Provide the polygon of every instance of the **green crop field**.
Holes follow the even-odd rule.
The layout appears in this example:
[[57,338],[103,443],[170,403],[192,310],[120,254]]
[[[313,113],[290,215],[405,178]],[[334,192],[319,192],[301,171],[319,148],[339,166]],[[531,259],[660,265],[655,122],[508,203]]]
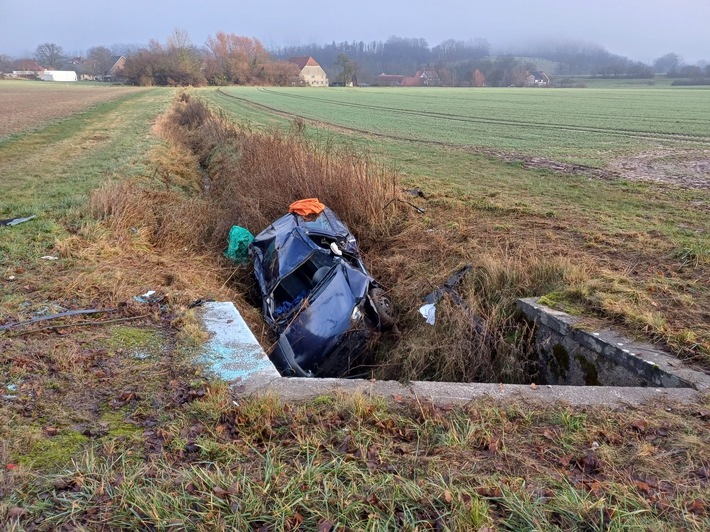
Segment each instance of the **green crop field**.
[[232,88],[221,89],[212,99],[222,106],[253,105],[327,124],[393,138],[505,151],[600,167],[611,160],[654,146],[696,148],[710,143],[710,90],[650,88],[618,89],[568,89],[546,90],[518,89],[380,88],[323,89],[307,90],[293,88]]

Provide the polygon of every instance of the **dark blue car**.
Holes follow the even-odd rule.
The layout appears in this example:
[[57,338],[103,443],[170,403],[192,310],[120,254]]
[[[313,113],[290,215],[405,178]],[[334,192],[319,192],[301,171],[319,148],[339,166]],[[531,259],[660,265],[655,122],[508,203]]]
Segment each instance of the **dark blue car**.
[[248,249],[254,260],[255,274],[262,294],[264,319],[279,338],[268,356],[284,376],[317,377],[336,377],[347,375],[357,363],[373,333],[391,328],[394,323],[391,303],[380,285],[370,276],[362,262],[355,238],[333,211],[326,207],[318,215],[302,216],[295,213],[289,213],[276,221],[257,236]]

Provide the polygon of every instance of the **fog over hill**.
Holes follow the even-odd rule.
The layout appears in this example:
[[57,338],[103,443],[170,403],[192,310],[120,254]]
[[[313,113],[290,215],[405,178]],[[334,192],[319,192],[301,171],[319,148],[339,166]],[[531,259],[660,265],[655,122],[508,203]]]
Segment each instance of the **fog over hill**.
[[259,38],[268,48],[331,42],[384,40],[393,35],[425,38],[431,47],[449,39],[466,40],[474,38],[485,38],[494,49],[516,47],[533,39],[546,38],[593,42],[616,54],[647,63],[668,52],[676,52],[689,63],[710,59],[710,33],[706,30],[710,16],[710,2],[705,0],[602,0],[581,3],[564,0],[511,0],[504,2],[473,0],[444,0],[433,2],[421,0],[361,1],[356,4],[310,0],[295,2],[272,0],[248,3],[218,0],[155,2],[140,0],[104,3],[93,0],[29,0],[25,2],[0,2],[0,53],[15,57],[32,56],[37,46],[45,42],[57,43],[69,53],[79,55],[90,47],[118,43],[146,44],[151,38],[164,41],[175,28],[186,29],[194,45],[202,46],[207,37],[221,31]]

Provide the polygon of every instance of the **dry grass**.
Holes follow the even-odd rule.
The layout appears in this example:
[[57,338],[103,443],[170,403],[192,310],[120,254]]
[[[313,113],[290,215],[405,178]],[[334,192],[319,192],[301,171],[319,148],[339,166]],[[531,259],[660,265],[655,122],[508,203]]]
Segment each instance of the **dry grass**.
[[205,173],[206,184],[205,197],[220,220],[214,223],[220,240],[232,225],[241,225],[256,233],[286,212],[289,204],[299,199],[315,197],[336,211],[364,245],[388,234],[399,220],[398,207],[385,209],[386,205],[399,194],[396,174],[353,149],[328,145],[322,148],[300,134],[297,127],[290,135],[275,130],[265,134],[236,128],[232,122],[219,115],[212,113],[199,101],[183,95],[162,122],[161,129],[170,141],[189,148],[197,157]]

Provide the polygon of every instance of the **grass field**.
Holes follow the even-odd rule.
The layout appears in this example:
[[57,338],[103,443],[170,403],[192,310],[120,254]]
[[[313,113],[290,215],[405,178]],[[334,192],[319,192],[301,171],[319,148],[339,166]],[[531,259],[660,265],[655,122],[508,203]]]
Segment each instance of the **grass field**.
[[602,167],[618,158],[652,146],[704,148],[710,139],[710,90],[681,90],[659,89],[638,90],[608,89],[581,90],[569,89],[547,90],[515,89],[411,89],[374,87],[363,89],[353,88],[313,90],[270,88],[227,88],[219,92],[280,111],[320,122],[393,138],[463,147],[485,148]]
[[0,122],[0,138],[31,128],[41,127],[54,120],[78,113],[90,106],[106,101],[119,98],[138,89],[116,87],[106,84],[101,85],[80,83],[68,84],[55,84],[47,82],[13,80],[15,81],[0,81],[0,114],[3,118]]
[[[230,280],[240,274],[220,260],[220,251],[196,245],[206,207],[187,185],[202,181],[196,157],[162,136],[160,115],[168,109],[175,91],[152,88],[88,107],[0,139],[0,169],[3,185],[0,218],[37,214],[36,220],[0,229],[0,322],[19,321],[69,309],[115,306],[117,311],[0,332],[0,528],[8,530],[102,529],[289,530],[705,530],[709,529],[710,403],[656,404],[611,409],[481,401],[463,408],[436,408],[424,402],[391,405],[366,397],[324,397],[305,405],[286,405],[273,398],[234,398],[223,383],[209,381],[192,362],[194,342],[201,340],[186,302],[199,298],[235,299],[248,319],[258,315]],[[304,134],[319,144],[351,145],[404,172],[402,187],[422,187],[428,200],[417,199],[427,212],[407,216],[405,231],[368,244],[366,262],[392,292],[403,332],[416,340],[429,341],[420,325],[414,302],[462,262],[473,262],[477,272],[463,290],[471,302],[482,287],[496,292],[486,297],[506,301],[537,289],[536,271],[548,268],[561,289],[573,290],[600,316],[674,345],[680,353],[702,361],[710,334],[708,278],[710,200],[707,191],[531,167],[462,146],[376,137],[309,121]],[[290,118],[240,100],[226,99],[211,89],[192,92],[250,128],[296,128]],[[142,306],[131,298],[152,288],[167,296],[162,305]],[[252,89],[231,90],[237,95],[261,94]],[[160,210],[177,202],[181,210]]]

